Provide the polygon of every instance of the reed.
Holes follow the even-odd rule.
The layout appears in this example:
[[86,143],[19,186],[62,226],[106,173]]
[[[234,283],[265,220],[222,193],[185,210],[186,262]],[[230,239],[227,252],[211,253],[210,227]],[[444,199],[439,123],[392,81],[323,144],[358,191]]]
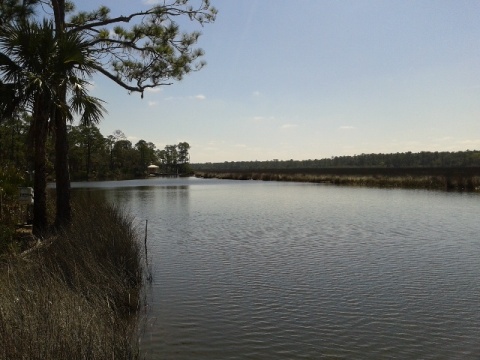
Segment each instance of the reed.
[[134,359],[139,357],[137,312],[139,308],[143,276],[140,246],[131,219],[119,209],[98,202],[76,203],[74,207],[74,222],[70,228],[60,231],[37,247],[19,256],[3,259],[0,267],[0,359]]
[[299,173],[263,172],[253,172],[249,171],[243,172],[196,172],[195,177],[224,179],[247,180],[276,181],[299,182],[324,183],[337,185],[360,186],[378,187],[401,188],[424,189],[449,190],[474,191],[480,191],[480,176],[471,175],[447,174],[443,175],[435,174],[431,175],[419,174],[412,175],[408,174],[403,175],[393,174],[395,175],[375,174],[335,174],[335,171],[329,174]]

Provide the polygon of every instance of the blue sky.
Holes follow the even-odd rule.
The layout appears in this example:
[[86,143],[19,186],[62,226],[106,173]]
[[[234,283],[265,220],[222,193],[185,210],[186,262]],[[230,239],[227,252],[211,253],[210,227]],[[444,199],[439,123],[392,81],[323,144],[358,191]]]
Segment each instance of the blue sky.
[[[216,22],[199,29],[202,33],[198,46],[205,50],[206,67],[199,72],[190,74],[180,82],[146,94],[143,100],[101,77],[95,77],[92,94],[105,100],[108,113],[99,126],[105,136],[120,128],[134,144],[141,139],[153,142],[159,148],[182,141],[190,143],[191,162],[210,162],[263,160],[316,159],[340,155],[429,151],[451,151],[480,149],[480,2],[473,0],[342,0],[210,0],[219,12]],[[148,7],[144,0],[105,0],[100,3],[110,7],[114,16]],[[83,0],[81,9],[94,9],[99,1]],[[189,30],[194,24],[185,24]]]

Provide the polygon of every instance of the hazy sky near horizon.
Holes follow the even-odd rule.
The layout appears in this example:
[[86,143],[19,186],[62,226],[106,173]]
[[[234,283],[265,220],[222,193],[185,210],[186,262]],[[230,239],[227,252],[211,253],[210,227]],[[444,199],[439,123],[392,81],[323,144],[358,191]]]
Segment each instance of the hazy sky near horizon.
[[[155,144],[159,148],[182,141],[190,143],[191,162],[210,162],[288,159],[317,159],[340,155],[429,151],[452,151],[480,149],[480,1],[468,0],[225,0],[210,0],[219,12],[215,23],[196,28],[202,32],[198,46],[204,49],[207,66],[199,72],[188,75],[182,81],[145,94],[144,99],[121,88],[107,79],[95,76],[92,94],[105,100],[108,113],[99,126],[106,137],[117,129],[122,130],[133,144],[142,139]],[[81,8],[92,10],[102,3],[112,9],[111,15],[123,15],[149,6],[144,0],[83,0]]]

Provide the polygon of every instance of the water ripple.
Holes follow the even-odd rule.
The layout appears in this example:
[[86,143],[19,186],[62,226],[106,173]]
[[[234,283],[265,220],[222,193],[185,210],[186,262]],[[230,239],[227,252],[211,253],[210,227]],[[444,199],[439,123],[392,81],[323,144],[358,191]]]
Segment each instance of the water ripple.
[[113,200],[126,199],[136,213],[150,216],[151,253],[155,264],[154,283],[148,297],[150,312],[142,340],[142,351],[148,358],[174,359],[480,359],[480,239],[480,223],[477,219],[479,197],[429,192],[328,187],[319,185],[249,182],[218,182],[222,186],[201,186],[202,182],[198,182],[187,191],[158,188],[150,189],[140,199],[130,195],[111,193]]

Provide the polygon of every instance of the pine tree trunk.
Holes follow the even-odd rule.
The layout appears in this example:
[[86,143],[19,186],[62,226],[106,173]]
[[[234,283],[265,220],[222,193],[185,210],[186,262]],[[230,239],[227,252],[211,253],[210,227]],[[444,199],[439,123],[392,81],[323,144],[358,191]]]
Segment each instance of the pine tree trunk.
[[[68,158],[68,151],[69,151],[67,134],[66,119],[64,112],[60,110],[55,112],[55,162],[56,184],[56,214],[55,227],[62,227],[70,224],[71,218],[70,189],[70,178]],[[56,29],[56,37],[61,39],[64,35],[65,27],[65,0],[54,0],[52,3],[54,14]],[[65,84],[59,86],[59,95],[61,103],[66,104],[66,89]]]

